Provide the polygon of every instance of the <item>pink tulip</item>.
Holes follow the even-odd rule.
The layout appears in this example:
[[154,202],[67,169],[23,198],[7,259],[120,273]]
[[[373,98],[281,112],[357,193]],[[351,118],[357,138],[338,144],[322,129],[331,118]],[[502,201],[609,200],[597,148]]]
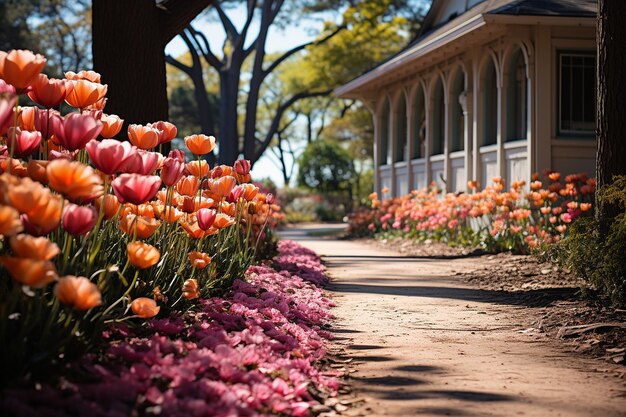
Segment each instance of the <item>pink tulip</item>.
[[173,158],[178,160],[182,163],[184,164],[186,159],[184,151],[183,151],[179,149],[175,149],[175,150],[170,151],[168,156],[169,158]]
[[[0,83],[0,135],[4,134],[7,130],[13,123],[13,112],[15,104],[16,99],[15,95],[10,94],[1,92],[2,88]],[[4,82],[1,79],[0,82]]]
[[165,121],[159,121],[152,124],[147,125],[160,130],[159,139],[159,144],[166,143],[172,141],[176,137],[177,131],[176,126],[169,122]]
[[102,123],[91,116],[77,113],[72,113],[65,116],[60,124],[56,128],[54,132],[59,143],[66,149],[72,151],[83,149],[89,141],[96,138],[102,129]]
[[185,167],[183,162],[176,158],[169,157],[164,160],[163,166],[161,170],[160,176],[164,184],[169,187],[177,183],[180,178],[182,177]]
[[137,154],[137,149],[128,142],[122,142],[112,139],[105,139],[99,142],[95,139],[87,142],[86,149],[93,164],[97,169],[106,174],[110,175],[123,170],[124,165]]
[[56,106],[62,102],[73,87],[73,84],[64,79],[60,79],[48,78],[48,76],[44,74],[39,74],[35,82],[33,83],[32,88],[28,95],[32,100],[46,108],[49,109]]
[[11,85],[7,83],[2,79],[0,79],[0,94],[7,94],[10,96],[15,96],[16,92],[15,88]]
[[249,174],[251,169],[251,164],[249,160],[237,160],[234,164],[234,169],[236,173],[242,176]]
[[11,127],[8,132],[7,145],[9,150],[13,149],[13,156],[19,158],[24,158],[31,155],[36,150],[37,150],[41,142],[42,137],[40,132],[36,131],[32,132]]
[[137,174],[120,174],[112,183],[114,193],[120,202],[121,203],[129,203],[138,205],[146,202],[154,197],[159,189],[161,184],[161,179],[157,176],[149,176]]
[[244,185],[239,185],[233,188],[233,189],[227,198],[227,201],[232,203],[233,202],[237,202],[242,196],[245,190],[243,186]]
[[159,162],[159,153],[146,151],[138,149],[125,163],[121,170],[126,173],[135,173],[143,175],[151,175],[158,168]]
[[65,209],[62,218],[63,228],[69,233],[74,236],[79,236],[84,235],[93,229],[97,221],[98,214],[94,207],[90,206],[81,206],[73,204],[69,204]]
[[217,214],[216,210],[205,208],[201,208],[196,212],[198,227],[204,231],[206,231],[211,228],[216,218]]
[[43,139],[47,138],[53,134],[58,127],[62,124],[62,118],[60,114],[57,110],[52,109],[46,110],[35,108],[34,126],[37,131],[41,132]]

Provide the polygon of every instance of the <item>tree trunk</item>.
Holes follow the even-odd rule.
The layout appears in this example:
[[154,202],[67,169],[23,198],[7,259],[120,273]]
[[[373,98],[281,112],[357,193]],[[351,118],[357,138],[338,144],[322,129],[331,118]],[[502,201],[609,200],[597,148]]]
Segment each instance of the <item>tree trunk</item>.
[[121,135],[126,137],[128,123],[145,123],[168,119],[168,108],[164,48],[160,27],[162,23],[159,10],[155,5],[154,0],[137,0],[121,2],[117,0],[93,0],[93,53],[94,69],[102,75],[103,83],[108,84],[106,112],[116,114],[125,120]]
[[[626,55],[623,50],[626,43],[626,26],[622,20],[626,13],[626,1],[601,0],[598,2],[597,51],[598,56],[597,77],[597,158],[596,163],[598,187],[612,182],[613,175],[626,175],[626,143],[623,136],[626,129],[626,118],[623,113],[626,106],[626,70]],[[600,223],[601,234],[605,234],[608,230],[608,226],[619,212],[619,206],[599,201],[597,205],[596,215]]]
[[[220,72],[220,99],[219,112],[220,116],[219,123],[219,130],[220,134],[219,141],[219,163],[231,165],[237,160],[239,154],[238,114],[238,105],[237,100],[238,96],[240,73],[232,70],[232,69]],[[241,65],[235,63],[231,64],[236,66],[241,69]]]

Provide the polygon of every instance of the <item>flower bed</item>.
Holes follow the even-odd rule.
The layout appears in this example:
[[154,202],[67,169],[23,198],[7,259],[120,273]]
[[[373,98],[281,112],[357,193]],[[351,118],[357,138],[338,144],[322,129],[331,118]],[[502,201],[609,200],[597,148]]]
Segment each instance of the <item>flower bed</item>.
[[321,328],[330,318],[331,301],[325,297],[318,285],[325,282],[324,267],[314,253],[290,241],[279,242],[279,254],[272,266],[253,266],[248,269],[245,281],[237,280],[228,294],[222,298],[215,297],[201,301],[197,310],[183,314],[175,313],[164,319],[152,319],[146,329],[120,326],[104,333],[105,344],[101,354],[93,353],[66,366],[52,382],[27,381],[23,387],[8,389],[0,405],[0,414],[15,416],[126,416],[130,415],[201,416],[309,415],[311,405],[318,403],[312,393],[334,396],[338,388],[337,371],[320,371],[318,364],[325,354],[324,340],[330,335]]
[[[585,174],[567,175],[562,182],[560,173],[547,170],[543,178],[535,173],[528,187],[524,181],[513,182],[507,191],[501,177],[493,178],[493,184],[479,191],[476,181],[468,181],[469,193],[449,193],[445,195],[434,185],[426,189],[418,190],[401,197],[380,199],[376,192],[369,195],[372,202],[371,208],[361,210],[351,216],[349,232],[358,236],[368,235],[401,236],[424,241],[430,239],[453,245],[470,246],[479,246],[489,251],[512,251],[524,253],[536,248],[540,245],[558,242],[567,234],[571,222],[577,218],[591,214],[596,182]],[[384,196],[390,190],[383,190]]]

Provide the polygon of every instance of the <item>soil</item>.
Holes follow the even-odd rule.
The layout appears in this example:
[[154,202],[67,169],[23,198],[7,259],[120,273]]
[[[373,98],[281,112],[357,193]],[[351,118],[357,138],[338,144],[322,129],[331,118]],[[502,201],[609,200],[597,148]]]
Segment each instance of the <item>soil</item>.
[[[433,247],[420,249],[433,252],[405,255],[373,242],[348,241],[322,237],[321,226],[310,225],[305,228],[286,230],[282,238],[293,239],[323,255],[332,281],[328,289],[335,301],[336,324],[331,328],[336,337],[330,348],[335,355],[328,366],[345,371],[349,376],[339,398],[330,398],[314,412],[323,417],[342,415],[373,416],[511,416],[624,417],[626,408],[626,368],[608,357],[619,356],[625,339],[610,342],[601,330],[572,338],[560,339],[555,336],[564,325],[600,320],[626,321],[620,311],[601,312],[578,300],[572,283],[558,285],[539,278],[559,272],[541,273],[524,276],[531,258],[519,258],[509,255],[484,255],[435,251]],[[585,349],[578,339],[584,337],[592,348]],[[520,269],[520,277],[509,277],[514,267]],[[575,349],[588,352],[584,354],[573,353]]]

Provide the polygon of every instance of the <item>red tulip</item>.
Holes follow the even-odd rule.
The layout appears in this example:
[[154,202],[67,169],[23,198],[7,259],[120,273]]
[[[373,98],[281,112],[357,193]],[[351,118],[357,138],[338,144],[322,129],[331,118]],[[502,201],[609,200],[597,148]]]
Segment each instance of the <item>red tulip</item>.
[[181,163],[185,163],[186,158],[185,155],[184,151],[183,151],[179,149],[176,149],[171,151],[170,152],[168,156],[168,157],[178,159]]
[[105,139],[100,142],[96,140],[89,141],[85,147],[94,166],[103,173],[110,175],[123,170],[124,165],[137,153],[137,149],[128,142],[122,142],[112,139]]
[[206,231],[211,228],[216,218],[217,214],[216,210],[205,208],[201,208],[196,214],[198,227],[204,231]]
[[54,132],[58,142],[62,146],[66,149],[72,151],[83,149],[89,141],[96,138],[102,129],[102,123],[91,116],[77,113],[72,113],[65,116],[60,124],[56,128]]
[[232,190],[227,198],[228,203],[229,202],[237,202],[243,195],[245,190],[243,186],[244,185],[238,185]]
[[160,159],[160,154],[156,152],[151,152],[138,149],[126,162],[122,168],[122,171],[128,173],[135,173],[143,175],[151,175],[158,167]]
[[160,176],[164,184],[169,187],[177,183],[182,176],[185,166],[180,160],[176,158],[169,157],[164,160],[163,166],[161,170]]
[[122,203],[129,203],[138,205],[146,202],[154,197],[159,189],[161,184],[161,179],[156,176],[149,176],[137,174],[122,174],[112,181],[112,184],[114,192],[121,204]]
[[237,160],[234,164],[234,168],[235,172],[241,176],[244,176],[250,173],[251,168],[251,164],[249,160]]
[[73,85],[65,80],[50,78],[44,74],[39,74],[36,80],[32,86],[32,90],[27,94],[32,100],[48,109],[56,106],[64,100],[66,95],[73,87]]
[[80,236],[86,234],[93,229],[97,221],[98,214],[93,206],[79,206],[74,204],[70,204],[65,208],[62,220],[64,229],[73,236]]
[[7,145],[9,150],[13,149],[13,155],[18,158],[23,158],[31,155],[34,151],[38,149],[42,137],[40,132],[36,131],[32,132],[13,127],[9,129],[8,134]]

